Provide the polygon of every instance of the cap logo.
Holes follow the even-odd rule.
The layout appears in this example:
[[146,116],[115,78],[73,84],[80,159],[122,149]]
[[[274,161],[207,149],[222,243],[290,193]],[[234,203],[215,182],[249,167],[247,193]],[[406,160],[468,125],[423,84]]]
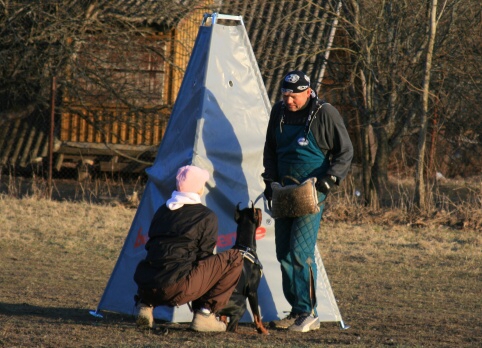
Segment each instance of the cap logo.
[[298,90],[302,91],[307,89],[309,86],[305,86],[307,85],[303,86],[298,86],[297,89]]
[[300,77],[296,74],[290,74],[285,77],[285,81],[291,83],[297,83],[295,82],[299,81]]

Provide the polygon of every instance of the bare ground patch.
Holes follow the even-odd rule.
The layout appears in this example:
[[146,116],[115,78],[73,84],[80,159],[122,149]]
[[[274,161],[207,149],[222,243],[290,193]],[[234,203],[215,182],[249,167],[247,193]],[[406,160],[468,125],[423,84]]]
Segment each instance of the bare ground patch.
[[158,328],[150,331],[140,331],[135,327],[134,307],[132,316],[106,312],[103,319],[93,318],[88,311],[96,308],[118,256],[135,212],[122,206],[97,206],[93,204],[10,198],[3,196],[0,200],[0,224],[2,228],[0,240],[0,346],[9,347],[279,347],[338,347],[350,345],[356,347],[478,347],[482,345],[481,304],[481,270],[482,258],[480,230],[467,228],[458,229],[441,224],[378,224],[355,219],[350,222],[327,218],[319,233],[319,249],[344,321],[351,328],[342,331],[335,323],[324,323],[319,331],[304,333],[270,330],[270,336],[257,335],[251,325],[244,324],[240,333],[196,333],[188,330],[188,325],[157,322]]

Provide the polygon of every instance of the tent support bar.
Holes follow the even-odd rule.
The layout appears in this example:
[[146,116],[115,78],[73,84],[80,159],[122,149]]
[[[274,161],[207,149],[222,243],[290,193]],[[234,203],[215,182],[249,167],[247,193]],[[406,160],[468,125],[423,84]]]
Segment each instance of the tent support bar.
[[211,19],[211,24],[216,24],[217,20],[220,19],[230,20],[239,21],[244,25],[243,21],[242,20],[242,16],[229,15],[216,13],[216,12],[211,13],[213,14],[207,14],[209,13],[204,14],[204,17],[201,25],[204,26],[207,22],[210,17]]
[[95,310],[90,310],[89,313],[90,314],[95,317],[98,318],[103,318],[103,315],[97,310],[93,311]]
[[350,328],[350,327],[349,325],[345,325],[344,321],[342,319],[340,322],[340,328],[345,330]]

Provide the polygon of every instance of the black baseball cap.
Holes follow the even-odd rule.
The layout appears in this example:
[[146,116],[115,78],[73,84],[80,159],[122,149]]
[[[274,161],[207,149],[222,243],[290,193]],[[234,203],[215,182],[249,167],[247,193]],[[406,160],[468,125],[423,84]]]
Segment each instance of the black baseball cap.
[[291,71],[284,76],[281,87],[281,93],[300,93],[306,90],[310,87],[310,79],[303,71],[297,70],[293,70],[295,71]]

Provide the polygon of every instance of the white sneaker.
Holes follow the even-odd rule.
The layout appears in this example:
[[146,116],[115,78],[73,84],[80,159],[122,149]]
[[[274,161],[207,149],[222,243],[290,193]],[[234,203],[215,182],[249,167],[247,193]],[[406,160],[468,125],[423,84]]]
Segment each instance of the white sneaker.
[[316,330],[320,328],[320,322],[318,317],[314,317],[313,315],[300,315],[291,326],[289,326],[288,330],[292,331],[303,332],[308,332],[314,330]]
[[142,303],[139,303],[137,307],[139,311],[138,314],[136,322],[137,327],[141,329],[152,329],[154,325],[153,311],[153,307],[151,306],[146,305]]
[[226,332],[226,325],[223,321],[219,321],[213,313],[208,314],[204,314],[200,312],[195,312],[193,320],[190,326],[192,330],[200,332]]

